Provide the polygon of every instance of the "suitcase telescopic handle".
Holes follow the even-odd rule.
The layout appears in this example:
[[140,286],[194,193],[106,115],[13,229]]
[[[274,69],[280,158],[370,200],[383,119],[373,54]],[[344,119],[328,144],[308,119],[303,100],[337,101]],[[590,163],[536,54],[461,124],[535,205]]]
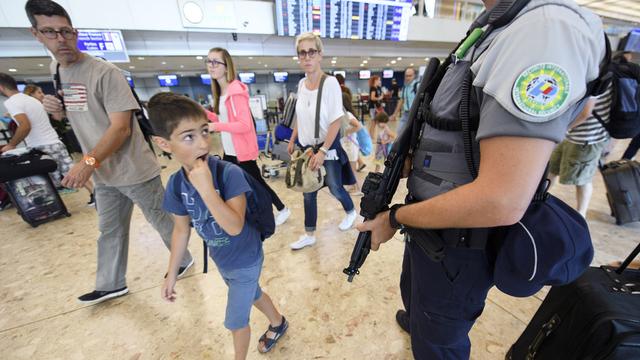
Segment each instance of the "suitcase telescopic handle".
[[640,242],[636,247],[615,271],[618,274],[622,274],[624,271],[628,266],[636,257],[640,252]]

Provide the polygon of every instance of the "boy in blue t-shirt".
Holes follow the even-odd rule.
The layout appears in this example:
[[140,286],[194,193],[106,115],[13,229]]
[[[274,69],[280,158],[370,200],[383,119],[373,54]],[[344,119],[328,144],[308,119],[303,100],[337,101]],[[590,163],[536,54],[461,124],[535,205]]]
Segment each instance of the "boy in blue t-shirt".
[[288,329],[288,322],[278,311],[267,294],[261,291],[259,280],[264,258],[260,233],[250,224],[245,221],[247,194],[252,191],[240,167],[232,164],[225,165],[223,192],[216,187],[223,179],[218,179],[215,171],[218,159],[209,156],[209,134],[207,117],[201,106],[186,97],[170,93],[158,93],[149,100],[150,121],[155,133],[154,140],[161,149],[173,155],[183,167],[170,177],[165,194],[163,206],[165,210],[174,214],[175,222],[172,238],[170,260],[168,274],[162,288],[161,296],[172,303],[176,298],[175,286],[179,262],[186,250],[191,231],[190,222],[205,241],[222,277],[229,288],[224,326],[232,332],[236,359],[246,359],[250,337],[249,317],[252,305],[265,314],[270,322],[269,328],[260,339],[258,347],[260,352],[268,352]]

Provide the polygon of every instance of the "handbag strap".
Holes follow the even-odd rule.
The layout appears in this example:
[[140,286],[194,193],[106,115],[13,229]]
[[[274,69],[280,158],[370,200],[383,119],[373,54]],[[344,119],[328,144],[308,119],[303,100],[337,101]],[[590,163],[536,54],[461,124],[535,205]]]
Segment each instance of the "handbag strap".
[[327,76],[327,75],[323,73],[320,79],[318,90],[316,107],[315,118],[315,124],[314,139],[316,140],[316,144],[319,137],[320,123],[320,115],[321,105],[322,93],[324,82]]
[[64,101],[64,97],[59,94],[59,91],[63,90],[62,89],[62,84],[60,74],[60,63],[57,63],[56,68],[56,72],[54,76],[54,81],[56,90],[55,92],[55,96],[61,101],[63,110],[66,110],[65,102]]

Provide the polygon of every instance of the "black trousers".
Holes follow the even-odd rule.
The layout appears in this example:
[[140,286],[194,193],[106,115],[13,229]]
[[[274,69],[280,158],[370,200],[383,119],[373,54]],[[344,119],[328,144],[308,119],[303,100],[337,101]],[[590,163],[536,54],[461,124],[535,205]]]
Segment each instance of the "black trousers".
[[272,202],[278,211],[284,210],[285,206],[282,202],[278,196],[268,184],[264,180],[261,175],[261,172],[255,160],[246,161],[242,162],[238,162],[237,157],[225,154],[224,153],[223,160],[236,164],[261,183],[270,194],[272,199]]
[[626,159],[631,160],[635,156],[637,152],[640,147],[640,134],[635,136],[629,144],[627,148],[622,157],[622,159]]

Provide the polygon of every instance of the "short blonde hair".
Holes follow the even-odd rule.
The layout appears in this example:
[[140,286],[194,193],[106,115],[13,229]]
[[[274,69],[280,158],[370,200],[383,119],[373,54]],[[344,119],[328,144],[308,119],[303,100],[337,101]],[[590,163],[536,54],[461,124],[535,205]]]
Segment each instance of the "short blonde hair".
[[320,36],[317,35],[311,32],[307,32],[301,34],[296,37],[295,44],[296,52],[298,49],[299,43],[303,41],[314,41],[315,45],[316,46],[318,51],[322,52],[323,50],[323,44],[321,40]]

